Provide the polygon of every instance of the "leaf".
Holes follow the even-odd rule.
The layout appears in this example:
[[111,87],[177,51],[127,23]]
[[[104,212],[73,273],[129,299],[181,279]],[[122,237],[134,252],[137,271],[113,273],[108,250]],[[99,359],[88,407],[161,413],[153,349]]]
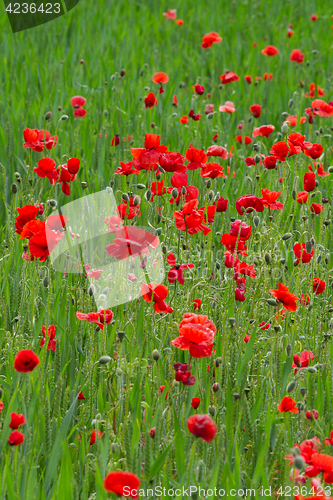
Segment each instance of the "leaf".
[[156,476],[157,476],[166,459],[166,458],[173,443],[173,440],[170,444],[161,454],[155,461],[151,466],[148,479],[149,481],[153,479],[155,475]]

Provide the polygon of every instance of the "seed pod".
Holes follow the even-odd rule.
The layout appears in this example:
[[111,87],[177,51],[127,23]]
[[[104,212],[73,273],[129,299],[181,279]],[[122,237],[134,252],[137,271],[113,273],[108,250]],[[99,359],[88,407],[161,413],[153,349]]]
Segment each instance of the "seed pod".
[[312,366],[306,368],[306,369],[309,373],[313,374],[317,373],[317,369],[314,367],[310,367]]
[[221,267],[220,263],[218,262],[217,263],[216,261],[215,266],[218,271]]
[[259,152],[261,147],[261,144],[259,143],[255,143],[253,146],[254,151]]
[[253,223],[255,227],[258,227],[259,226],[261,221],[259,215],[258,217],[257,215],[253,217]]
[[212,119],[214,117],[214,113],[208,113],[207,118],[208,119]]
[[267,303],[272,306],[277,306],[278,304],[276,300],[274,299],[267,299]]
[[285,258],[281,258],[280,261],[281,264],[284,265],[286,261]]
[[16,194],[18,190],[18,188],[16,184],[14,183],[12,183],[11,188],[11,192],[14,194]]
[[125,332],[123,331],[119,331],[118,330],[117,335],[120,341],[123,341],[125,334]]
[[68,120],[69,116],[68,118],[68,115],[62,115],[61,118],[61,120],[65,121]]
[[294,105],[294,100],[292,99],[290,99],[288,103],[288,107],[291,109]]
[[322,138],[323,137],[325,139],[330,139],[332,137],[331,134],[323,134]]
[[286,390],[287,390],[288,393],[294,392],[292,391],[294,390],[296,386],[296,382],[294,381],[293,381],[289,383]]
[[155,231],[155,235],[157,236],[161,235],[162,231],[162,228],[157,228]]
[[178,192],[177,188],[173,188],[171,193],[173,198],[177,198],[178,196]]
[[186,187],[184,186],[182,186],[181,190],[181,194],[184,195],[186,194]]
[[103,356],[98,360],[99,364],[104,365],[104,364],[108,364],[111,360],[112,362],[112,358],[106,355],[104,356]]
[[116,375],[119,377],[121,377],[123,373],[121,368],[119,366],[116,371]]
[[329,173],[333,173],[333,166],[329,166],[328,171]]
[[300,471],[304,469],[305,467],[305,461],[303,457],[302,456],[298,456],[294,458],[294,462],[293,463],[295,468],[299,470]]
[[49,199],[49,204],[52,208],[56,208],[57,206],[57,201],[53,199],[51,199],[50,201]]
[[136,185],[137,188],[141,190],[146,188],[147,187],[143,184],[140,183]]
[[292,197],[295,201],[297,197],[297,193],[295,189],[293,189],[292,192]]
[[306,244],[306,251],[307,253],[311,253],[312,249],[313,248],[312,243],[311,241],[307,241]]
[[156,174],[156,177],[157,181],[160,181],[162,178],[161,174]]
[[320,264],[320,263],[322,260],[322,256],[320,255],[319,254],[316,260],[316,263],[319,264]]
[[156,349],[154,349],[152,353],[152,356],[155,361],[158,361],[160,358],[160,352]]
[[111,188],[113,188],[115,184],[115,181],[114,180],[110,180],[109,184]]
[[280,325],[275,325],[274,327],[274,331],[277,333],[282,331],[280,330],[282,330]]
[[133,205],[135,206],[139,205],[140,201],[140,197],[136,195],[133,200]]
[[322,223],[326,226],[329,226],[331,222],[330,220],[326,220]]
[[151,199],[152,193],[150,189],[148,189],[145,194],[145,197],[147,201],[150,201]]
[[49,286],[49,280],[48,276],[45,276],[42,281],[43,286],[46,288]]
[[290,357],[292,353],[292,346],[289,344],[287,344],[286,349],[286,353],[287,357]]
[[208,194],[208,199],[211,200],[214,198],[214,191],[212,190],[210,190]]
[[216,358],[215,362],[215,366],[218,368],[222,363],[222,359],[223,358],[220,357]]
[[301,388],[300,391],[301,395],[304,397],[307,392],[307,389],[305,388]]
[[88,186],[87,182],[83,181],[81,183],[82,188],[84,189],[88,187]]
[[118,449],[118,444],[116,443],[112,443],[111,446],[111,451],[113,454],[117,453]]
[[207,189],[210,189],[211,185],[211,179],[207,179],[209,180],[206,182],[206,185]]
[[268,265],[270,265],[272,260],[271,254],[267,253],[265,255],[265,260]]
[[162,247],[162,252],[165,256],[167,252],[167,248],[164,244]]
[[254,258],[253,261],[256,266],[259,266],[260,263],[258,259],[256,258]]
[[234,317],[233,317],[229,318],[230,327],[231,325],[233,327],[234,326],[236,321]]
[[52,116],[52,112],[51,111],[47,112],[44,116],[44,118],[47,122]]
[[129,202],[129,195],[127,193],[123,193],[121,197],[122,197],[123,200],[127,202],[128,200]]
[[94,285],[92,284],[88,287],[87,292],[89,296],[93,296],[96,290]]

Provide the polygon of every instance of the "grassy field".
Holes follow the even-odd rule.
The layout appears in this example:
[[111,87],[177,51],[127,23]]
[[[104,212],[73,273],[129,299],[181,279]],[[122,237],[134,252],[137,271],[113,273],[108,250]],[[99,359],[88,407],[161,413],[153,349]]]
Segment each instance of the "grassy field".
[[[0,131],[1,196],[0,205],[0,499],[34,500],[106,499],[120,497],[112,471],[132,472],[124,482],[141,480],[139,498],[246,498],[305,498],[325,491],[326,498],[333,497],[333,443],[326,441],[333,429],[332,258],[332,189],[333,71],[333,9],[328,1],[287,1],[182,2],[83,0],[67,15],[42,26],[13,35],[3,6],[1,18]],[[22,206],[43,204],[43,212],[32,216],[40,227],[57,208],[111,187],[117,204],[125,204],[124,224],[148,228],[160,241],[158,252],[149,247],[149,256],[164,255],[166,302],[171,309],[154,310],[146,296],[115,306],[105,324],[80,320],[76,313],[96,313],[102,303],[94,293],[100,280],[54,269],[50,256],[34,259],[33,232],[24,239],[16,221]],[[199,189],[192,198],[178,177],[179,191],[171,193],[176,178],[170,170],[148,169],[135,148],[151,149],[144,134],[159,134],[161,144],[183,156],[188,185]],[[69,179],[70,195],[64,194],[61,183],[53,184],[38,174],[37,163],[49,156],[59,167],[75,156],[81,162],[76,178]],[[38,152],[24,146],[24,129],[47,130],[59,139],[55,147]],[[189,162],[194,149],[207,151],[211,145],[223,146],[225,154],[201,159],[193,170]],[[33,370],[18,369],[17,353],[31,349],[40,361]],[[131,162],[134,156],[141,172],[128,176],[115,173],[121,162]],[[24,435],[24,441],[11,442],[13,412],[26,418],[17,430]],[[183,314],[194,313],[186,346],[174,340],[183,334]],[[75,117],[71,97],[84,96],[86,116]],[[201,47],[203,35],[216,31],[223,40],[206,49]],[[42,327],[55,326],[55,343],[41,345]],[[283,208],[263,203],[264,189],[280,193],[278,200]],[[276,127],[268,137],[253,137],[253,130],[265,124]],[[151,81],[156,72],[165,72],[169,79],[159,94],[159,84]],[[172,279],[171,267],[179,278],[179,264],[194,264],[184,271],[184,284]],[[134,217],[129,221],[129,196],[140,196]],[[163,181],[168,191],[151,199],[154,183]],[[224,85],[219,77],[234,71],[240,79]],[[243,212],[235,202],[245,195],[253,195]],[[305,55],[301,64],[290,60],[294,48]],[[159,104],[146,108],[145,99],[153,91]],[[206,415],[199,430],[190,427],[197,415]],[[178,23],[162,15],[170,9],[177,9]],[[236,107],[232,114],[218,109],[229,101]],[[222,165],[218,177],[208,171],[211,163]],[[270,44],[279,50],[276,56],[261,53]],[[265,167],[265,157],[277,158],[275,169]],[[229,201],[226,210],[218,210],[220,196]],[[261,105],[260,117],[255,117],[249,106]],[[307,202],[300,204],[300,192],[308,192]],[[194,90],[195,84],[205,87],[201,96]],[[175,266],[166,260],[171,252],[175,255]],[[191,217],[201,218],[202,227],[198,228]],[[163,165],[159,152],[152,163]],[[232,223],[242,221],[244,234]],[[316,85],[314,95],[308,96],[312,82]],[[194,299],[202,300],[200,308],[195,308]],[[170,203],[170,198],[179,196],[178,204]],[[193,398],[201,398],[196,410]],[[244,136],[253,140],[244,145]],[[189,123],[179,122],[186,115]]]

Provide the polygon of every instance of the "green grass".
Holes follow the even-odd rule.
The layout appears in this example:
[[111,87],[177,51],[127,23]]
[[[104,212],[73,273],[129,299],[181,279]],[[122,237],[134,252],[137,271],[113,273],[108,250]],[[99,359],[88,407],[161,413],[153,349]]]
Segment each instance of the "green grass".
[[[324,101],[333,100],[331,63],[333,50],[331,4],[326,2],[192,2],[184,0],[177,5],[155,1],[81,2],[69,14],[43,26],[13,35],[3,7],[1,19],[0,128],[1,197],[0,206],[0,385],[4,407],[0,415],[0,499],[107,499],[102,482],[109,471],[122,469],[139,475],[143,489],[159,485],[168,489],[197,485],[203,488],[256,489],[256,498],[268,498],[261,491],[272,487],[272,499],[280,486],[290,486],[288,461],[283,458],[294,444],[316,436],[323,440],[332,431],[332,389],[333,345],[328,334],[332,328],[332,226],[323,226],[324,220],[332,220],[332,175],[320,178],[312,203],[329,197],[320,216],[311,216],[308,204],[302,207],[293,199],[292,190],[303,191],[303,176],[311,162],[302,153],[279,165],[279,172],[245,165],[244,158],[255,155],[252,145],[242,147],[234,138],[240,133],[251,136],[254,127],[272,123],[276,130],[268,139],[261,138],[261,153],[266,154],[278,139],[285,112],[302,116],[312,100],[303,96],[313,81],[325,90]],[[194,263],[194,271],[185,271],[185,285],[170,285],[166,301],[175,309],[172,315],[154,315],[150,306],[141,299],[113,309],[114,321],[103,331],[76,318],[76,311],[90,312],[98,310],[83,275],[65,275],[55,271],[49,263],[23,261],[22,241],[13,230],[17,207],[36,202],[46,203],[50,196],[61,205],[106,188],[113,179],[117,203],[123,191],[141,195],[141,216],[136,223],[162,229],[161,244],[176,255],[177,263]],[[161,143],[184,155],[189,144],[206,149],[213,144],[212,137],[218,132],[218,144],[233,149],[234,158],[220,162],[237,175],[213,180],[208,190],[198,171],[188,175],[189,184],[199,187],[199,207],[207,205],[209,191],[229,199],[228,212],[216,215],[210,235],[187,236],[176,230],[169,194],[148,203],[136,184],[148,186],[151,176],[144,173],[126,179],[113,173],[121,161],[131,161],[130,147],[143,147],[145,133],[161,134]],[[246,281],[246,302],[235,302],[231,272],[225,268],[221,235],[229,230],[231,217],[237,217],[235,202],[240,195],[251,193],[261,196],[261,188],[279,191],[284,208],[269,215],[266,208],[255,228],[252,213],[245,218],[252,227],[246,262],[256,264],[257,277]],[[42,179],[25,167],[31,163],[30,152],[22,147],[25,127],[47,129],[60,140],[50,154],[61,165],[64,155],[80,157],[81,166],[69,198]],[[191,387],[175,384],[173,364],[188,361],[188,353],[171,346],[184,313],[193,311],[193,299],[202,298],[202,310],[216,325],[213,357],[191,360],[196,383]],[[186,419],[195,412],[190,405],[193,397],[202,398],[197,414],[208,413],[212,404],[217,412],[212,416],[220,430],[211,444],[198,440],[192,457],[194,438],[187,430]],[[275,320],[278,310],[266,302],[279,280],[299,297],[305,292],[311,296],[310,306],[300,305],[280,323]],[[295,127],[310,141],[324,144],[323,164],[326,171],[332,162],[331,119],[316,117],[314,122]],[[318,409],[319,420],[306,420],[304,410],[298,415],[278,413],[277,407],[293,379],[297,384],[290,395],[307,410]],[[290,344],[293,354],[309,349],[315,354],[316,373],[301,370],[295,375],[285,348]],[[34,350],[42,361],[31,374],[19,374],[13,368],[15,353],[24,348]],[[8,446],[10,412],[25,414],[24,443],[16,448]],[[161,70],[170,76],[156,107],[145,110],[143,99],[149,91],[159,91],[151,76]],[[309,264],[294,265],[293,244],[315,239],[315,255]],[[43,325],[56,325],[57,348],[55,353],[39,347]],[[74,118],[70,98],[76,94],[86,97],[86,118]],[[224,40],[207,51],[201,48],[201,36],[216,30]],[[313,296],[308,281],[314,275],[326,281],[325,294]],[[241,80],[219,89],[219,76],[228,70],[237,72]],[[177,8],[177,16],[185,21],[181,27],[161,15],[169,8]],[[288,60],[293,47],[305,52],[305,62],[299,65]],[[203,117],[184,126],[178,121],[192,109]],[[281,53],[272,59],[260,53],[267,44],[274,44]],[[234,114],[219,113],[218,108],[229,99],[237,107]],[[211,98],[193,95],[192,85],[200,81]],[[262,104],[262,116],[254,120],[248,108],[255,103]],[[91,429],[101,430],[104,436],[89,446]],[[212,120],[204,112],[207,102],[216,105]],[[10,191],[17,171],[21,178],[16,195]],[[113,358],[108,365],[95,364],[104,354]],[[121,145],[111,148],[111,138],[119,132]],[[253,82],[267,72],[273,74],[273,80]],[[32,168],[44,154],[32,153]],[[159,394],[161,384],[170,392],[167,399]],[[260,321],[272,323],[269,330],[260,330]],[[293,23],[294,36],[287,38],[288,23]],[[151,355],[155,348],[162,354],[157,363]],[[178,95],[178,108],[172,107],[172,95]],[[170,187],[170,174],[163,175],[164,185]],[[152,427],[157,428],[154,441],[148,436]],[[284,242],[282,235],[291,231],[292,239]],[[77,392],[83,390],[86,400],[77,400]],[[246,84],[245,74],[254,77],[251,85]],[[46,122],[43,115],[51,110],[52,118]],[[309,19],[314,12],[319,16],[316,23]],[[117,333],[124,331],[126,336],[121,342]],[[243,341],[245,334],[252,336],[248,344]],[[212,388],[215,382],[221,387],[215,393]],[[161,218],[157,207],[165,207]],[[48,276],[48,288],[41,281]],[[64,113],[70,119],[59,121]]]

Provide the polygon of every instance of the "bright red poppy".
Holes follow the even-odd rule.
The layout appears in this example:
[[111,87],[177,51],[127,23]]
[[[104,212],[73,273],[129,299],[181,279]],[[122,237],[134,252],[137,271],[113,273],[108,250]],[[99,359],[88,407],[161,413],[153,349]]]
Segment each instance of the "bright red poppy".
[[239,142],[241,144],[245,143],[245,145],[247,145],[251,143],[252,143],[252,139],[250,137],[246,136],[243,137],[242,135],[237,135],[236,138],[237,142]]
[[314,172],[306,172],[304,175],[304,190],[307,192],[312,192],[315,188],[316,187],[315,174]]
[[255,118],[260,117],[261,113],[261,105],[257,104],[256,104],[250,106],[250,111]]
[[284,161],[289,157],[296,154],[298,152],[293,144],[290,141],[288,144],[284,141],[277,141],[272,147],[270,151],[271,156],[272,155],[278,160],[283,162]]
[[208,157],[204,151],[196,148],[189,148],[185,153],[185,157],[189,162],[186,166],[188,170],[196,170],[196,169],[204,167],[204,165],[207,161]]
[[[238,255],[243,255],[247,256],[247,248],[245,244],[244,240],[243,240],[237,236],[233,236],[229,233],[224,233],[221,238],[221,242],[223,246],[227,249],[227,255],[229,254],[234,255],[235,251]],[[236,242],[237,244],[237,250],[236,247]],[[238,239],[238,244],[237,242]]]
[[26,419],[24,415],[22,414],[18,414],[14,412],[10,414],[11,420],[10,424],[9,422],[9,427],[12,429],[18,429],[18,428],[26,423]]
[[154,302],[153,308],[156,313],[172,313],[173,310],[164,300],[167,296],[169,292],[167,287],[165,285],[153,283],[148,284],[141,284],[141,294],[144,300],[149,303]]
[[215,324],[204,315],[197,315],[193,313],[185,313],[179,327],[180,336],[170,342],[171,344],[180,349],[185,350],[189,350],[190,355],[194,358],[202,358],[211,356],[212,352],[214,336],[216,332]]
[[56,331],[55,326],[51,324],[48,328],[47,333],[46,331],[46,327],[42,325],[42,330],[43,338],[40,343],[40,347],[43,347],[47,338],[48,340],[47,350],[50,351],[50,350],[55,351],[56,349],[56,344],[57,340],[55,339]]
[[167,260],[168,264],[172,266],[168,273],[168,279],[169,283],[173,283],[177,280],[181,285],[183,285],[185,281],[184,274],[184,270],[194,268],[194,267],[193,263],[186,264],[176,265],[176,261],[175,256],[172,252],[168,255]]
[[323,209],[323,206],[320,204],[316,203],[312,203],[310,207],[310,210],[311,212],[316,214],[316,215],[320,214]]
[[159,93],[164,93],[163,85],[161,84],[167,83],[169,80],[169,78],[167,74],[163,72],[158,72],[154,74],[152,80],[154,83],[158,83],[160,84]]
[[322,280],[318,278],[315,277],[311,280],[310,278],[309,282],[312,283],[313,289],[313,293],[316,295],[322,294],[325,290],[326,285],[325,281]]
[[320,88],[317,84],[317,87],[315,83],[310,83],[310,88],[308,93],[305,93],[305,97],[313,98],[317,96],[320,97],[325,95],[325,93],[322,88]]
[[269,208],[272,209],[281,209],[285,206],[277,200],[277,198],[281,195],[281,191],[276,192],[268,190],[269,189],[261,189],[262,195],[262,201],[264,206]]
[[207,49],[211,47],[213,43],[216,44],[220,43],[222,40],[222,39],[217,32],[210,32],[202,37],[202,40],[203,42],[201,46],[203,47],[201,48]]
[[138,491],[141,483],[139,478],[134,474],[130,472],[117,471],[113,471],[106,476],[104,480],[104,489],[109,492],[115,494],[120,497],[129,497],[135,499],[139,498]]
[[271,45],[267,45],[261,52],[262,54],[270,56],[275,56],[279,54],[279,51],[275,46]]
[[245,241],[249,239],[251,235],[252,226],[250,226],[240,220],[236,220],[233,222],[231,222],[230,227],[230,234],[235,237],[239,236],[241,240]]
[[297,193],[296,201],[300,204],[305,204],[307,201],[309,195],[308,192],[305,191]]
[[[197,397],[193,397],[195,398],[192,398],[191,406],[196,410],[199,407],[201,399]],[[333,434],[333,431],[332,432]]]
[[228,157],[228,153],[227,149],[221,146],[213,145],[208,148],[206,153],[207,155],[207,157],[219,157],[222,159],[227,159]]
[[96,324],[102,331],[104,328],[104,324],[108,324],[112,321],[113,317],[113,313],[111,310],[107,309],[100,309],[95,313],[87,313],[76,312],[76,317],[81,320],[87,321]]
[[309,263],[311,260],[314,254],[314,248],[312,247],[311,251],[309,254],[306,250],[306,244],[304,243],[298,243],[293,246],[293,251],[295,255],[297,258],[297,265],[300,261],[301,258],[303,264],[304,263]]
[[158,100],[153,92],[149,92],[147,96],[145,96],[144,101],[146,110],[148,107],[149,109],[153,107],[158,104]]
[[125,163],[121,161],[120,162],[120,167],[113,172],[120,175],[126,175],[124,176],[132,175],[136,175],[140,173],[140,170],[136,170],[133,166],[133,162],[131,161]]
[[264,164],[265,168],[270,170],[271,169],[275,169],[277,160],[274,156],[266,156],[264,159]]
[[84,97],[80,96],[73,96],[70,101],[72,106],[74,109],[74,116],[77,117],[84,117],[87,113],[87,111],[82,107],[86,104],[86,100]]
[[285,396],[282,400],[278,406],[278,411],[283,412],[298,413],[298,408],[296,407],[296,403],[291,397]]
[[302,53],[300,49],[293,49],[290,56],[290,61],[298,63],[303,63],[305,55],[306,54]]
[[239,214],[242,215],[246,212],[246,213],[250,213],[254,211],[260,212],[264,212],[264,207],[263,203],[261,199],[254,195],[248,194],[250,195],[244,195],[237,199],[236,202],[236,209]]
[[205,90],[204,86],[203,86],[199,84],[194,84],[196,85],[193,85],[194,92],[199,95],[202,95],[203,94]]
[[9,435],[8,442],[11,446],[16,446],[22,444],[24,441],[24,435],[18,431],[16,430]]
[[216,207],[216,211],[217,213],[226,212],[228,205],[228,199],[224,199],[223,196],[219,196],[221,197],[215,202],[214,203]]
[[168,153],[164,153],[160,154],[159,159],[159,163],[162,168],[167,172],[171,173],[178,172],[186,172],[186,168],[184,164],[185,160],[185,156],[184,158],[180,153],[176,152],[166,152]]
[[33,351],[28,349],[29,350],[22,350],[17,353],[14,360],[14,369],[19,372],[21,373],[25,373],[33,371],[36,366],[40,363],[40,361],[38,357]]
[[202,300],[200,299],[194,299],[194,310],[199,309],[201,308]]
[[316,144],[314,143],[310,149],[304,149],[304,151],[303,151],[305,155],[312,158],[313,159],[318,159],[321,155],[323,151],[323,146],[320,144]]
[[41,178],[47,178],[51,181],[49,182],[56,181],[57,181],[59,175],[55,167],[56,166],[56,162],[51,158],[47,157],[40,159],[36,168],[34,168],[34,172]]
[[131,153],[133,157],[133,164],[136,169],[141,170],[156,170],[158,167],[157,162],[158,164],[161,153],[165,153],[168,152],[168,148],[164,145],[160,143],[161,135],[153,134],[149,134],[145,133],[145,148],[132,148]]
[[230,101],[226,101],[225,104],[219,107],[219,111],[221,112],[225,112],[230,113],[230,114],[235,112],[235,108],[234,103]]
[[281,283],[279,283],[278,288],[277,290],[270,289],[269,292],[277,301],[281,303],[284,308],[291,312],[292,312],[296,311],[297,307],[297,303],[295,302],[300,299],[290,292],[289,291],[288,287],[287,287]]
[[200,175],[201,177],[214,179],[218,177],[226,177],[226,176],[223,172],[224,167],[220,165],[217,163],[208,163],[202,167],[201,170]]
[[178,230],[184,231],[191,235],[201,231],[206,235],[212,230],[203,224],[204,220],[204,215],[205,209],[203,208],[196,210],[199,202],[195,199],[190,201],[184,205],[181,211],[174,212],[174,216],[176,220],[176,226]]
[[232,72],[228,72],[220,76],[221,82],[223,85],[231,83],[239,80],[239,76],[236,73]]
[[218,431],[217,425],[215,423],[208,415],[204,414],[205,415],[196,415],[190,416],[187,420],[187,426],[190,433],[196,437],[199,437],[205,441],[209,442],[213,441],[215,435]]
[[15,220],[15,224],[16,230],[15,232],[21,235],[24,227],[26,223],[30,221],[35,219],[38,213],[39,209],[40,208],[33,206],[35,205],[26,205],[21,208],[16,209],[19,214],[16,218]]

